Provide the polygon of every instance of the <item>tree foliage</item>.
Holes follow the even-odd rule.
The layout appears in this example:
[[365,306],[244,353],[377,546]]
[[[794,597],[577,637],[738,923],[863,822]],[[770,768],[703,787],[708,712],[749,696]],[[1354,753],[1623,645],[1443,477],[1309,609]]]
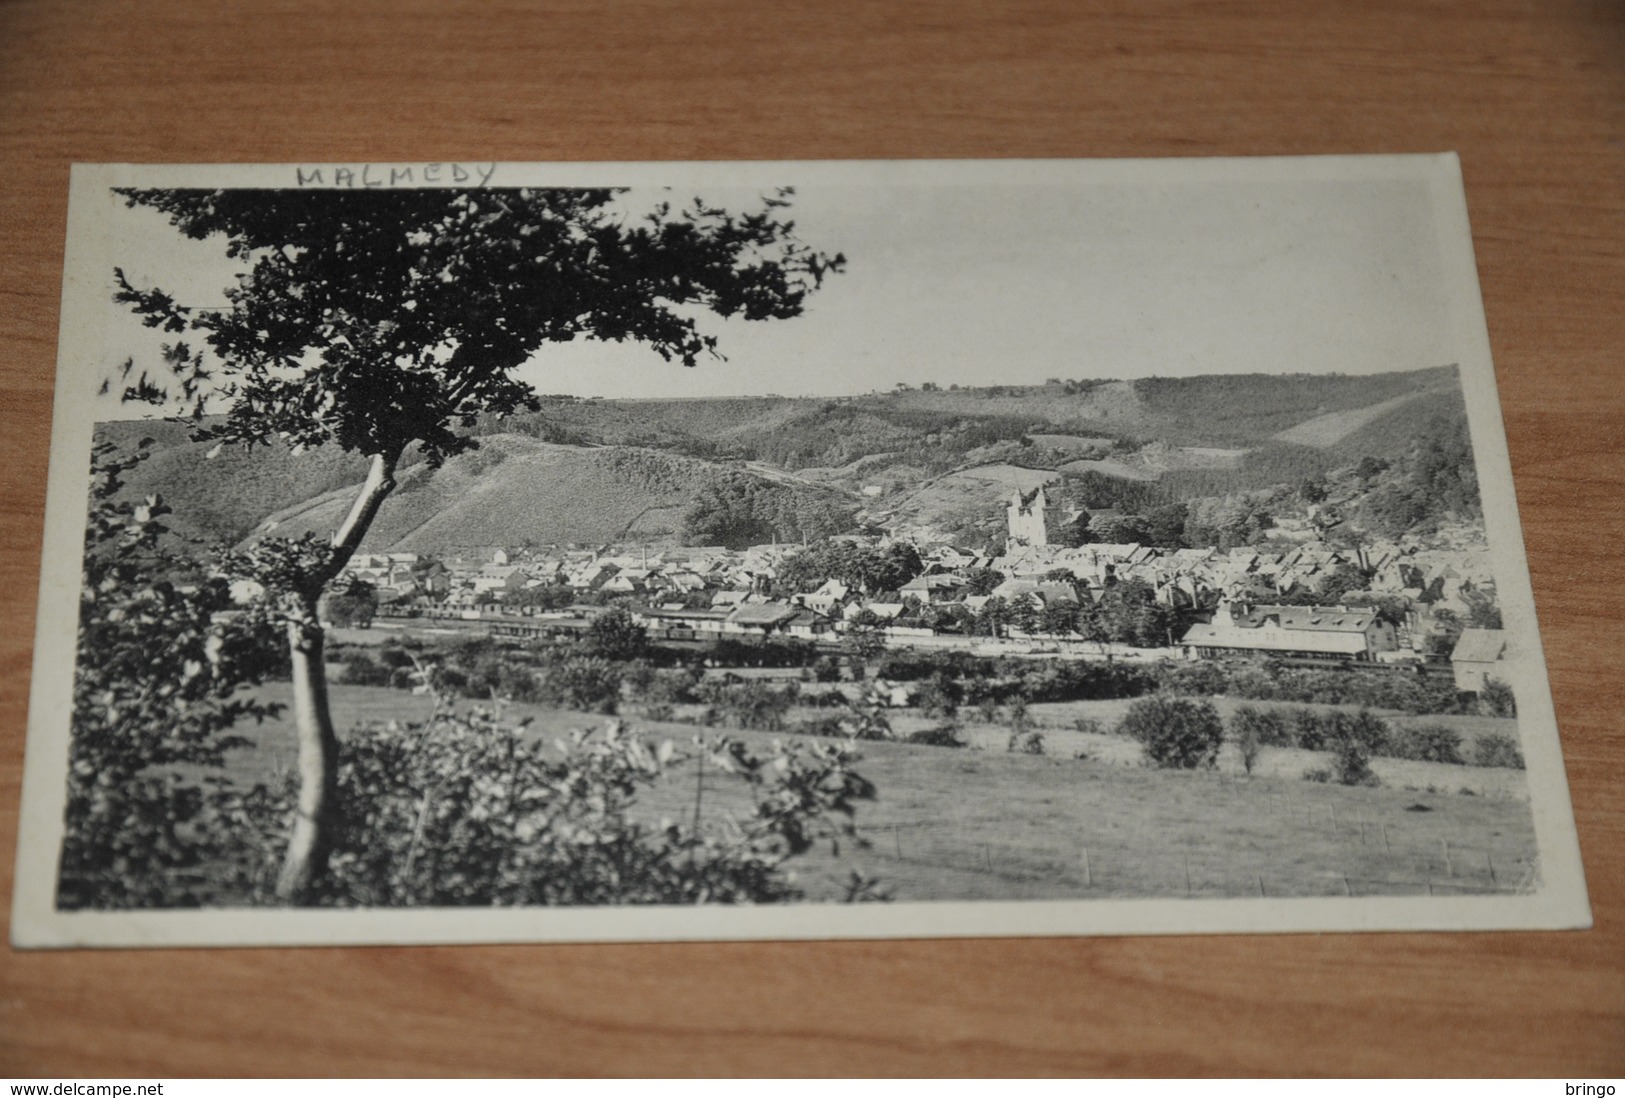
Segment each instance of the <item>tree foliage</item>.
[[679,209],[662,202],[639,217],[613,189],[428,190],[121,190],[128,205],[153,208],[189,238],[220,237],[242,270],[218,307],[186,304],[161,287],[139,286],[118,269],[116,297],[152,328],[202,338],[202,348],[179,340],[163,348],[173,390],[142,377],[125,391],[133,399],[178,402],[194,421],[194,438],[251,446],[279,438],[296,450],[327,444],[370,458],[369,474],[349,513],[330,539],[264,540],[238,554],[247,574],[265,584],[287,629],[299,719],[301,789],[279,891],[295,902],[309,896],[332,845],[338,744],[327,705],[318,599],[352,557],[393,488],[399,461],[410,446],[432,467],[479,444],[468,431],[481,418],[539,409],[539,398],[513,372],[547,345],[582,338],[643,343],[664,359],[690,366],[717,352],[717,339],[699,326],[704,314],[753,320],[793,317],[826,274],[844,262],[803,246],[785,215],[790,191],[766,197],[758,211],[735,214],[697,200]]
[[145,458],[144,450],[122,455],[103,441],[93,447],[91,493],[81,591],[64,841],[59,875],[59,903],[66,908],[199,904],[210,863],[229,843],[228,824],[244,807],[243,797],[197,779],[197,771],[221,767],[227,752],[248,742],[231,730],[241,722],[273,715],[277,710],[240,690],[281,668],[263,619],[234,612],[228,584],[218,576],[186,589],[170,581],[171,573],[198,567],[163,547],[167,506],[156,495],[133,504],[117,500],[125,475]]
[[1148,763],[1160,768],[1181,769],[1210,769],[1214,767],[1224,739],[1223,723],[1212,702],[1161,695],[1156,695],[1133,702],[1119,724],[1118,732],[1140,742]]
[[689,544],[723,545],[732,548],[742,548],[775,540],[818,540],[851,529],[854,508],[829,495],[789,488],[735,468],[716,473],[695,493],[683,516],[683,540]]
[[897,591],[921,573],[925,569],[916,549],[906,542],[896,542],[882,548],[841,541],[835,541],[812,546],[787,556],[778,569],[778,585],[787,592],[809,592],[833,579],[852,589],[872,594]]
[[177,343],[171,359],[184,398],[201,408],[216,391],[225,398],[225,420],[206,429],[210,437],[253,444],[277,436],[305,446],[331,441],[361,454],[396,453],[415,442],[433,462],[469,448],[473,440],[455,430],[479,414],[537,408],[536,395],[509,372],[546,344],[586,337],[648,343],[662,358],[691,366],[717,351],[716,337],[701,332],[696,311],[755,320],[798,316],[807,295],[842,259],[813,252],[795,240],[792,223],[781,216],[790,192],[781,191],[756,212],[736,215],[697,200],[680,210],[663,203],[640,218],[628,217],[610,188],[511,190],[122,190],[128,204],[153,207],[191,238],[225,237],[228,255],[248,267],[219,308],[188,307],[160,288],[136,287],[119,271],[119,298],[155,328],[201,334],[219,365]]
[[[734,739],[698,739],[686,750],[669,741],[654,744],[611,723],[603,732],[577,731],[552,744],[504,721],[498,710],[478,709],[438,715],[430,727],[381,725],[361,729],[347,741],[339,779],[345,813],[321,902],[342,906],[588,905],[783,902],[805,898],[785,865],[820,844],[862,846],[853,822],[860,802],[874,798],[874,787],[852,768],[857,754],[840,744],[780,744],[761,756]],[[683,781],[701,786],[692,818],[683,821],[642,819],[636,809],[640,795],[658,785]],[[745,787],[750,808],[743,814],[703,810],[705,783]]]

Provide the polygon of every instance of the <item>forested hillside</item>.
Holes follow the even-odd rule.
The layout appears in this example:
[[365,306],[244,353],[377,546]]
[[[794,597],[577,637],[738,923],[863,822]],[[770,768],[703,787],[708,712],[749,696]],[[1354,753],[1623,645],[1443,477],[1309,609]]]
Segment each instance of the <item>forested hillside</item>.
[[[1347,521],[1392,534],[1426,523],[1438,512],[1476,515],[1476,492],[1454,367],[1375,376],[1249,375],[946,390],[923,388],[834,399],[767,397],[679,400],[544,399],[543,411],[473,426],[482,448],[431,471],[409,453],[402,463],[401,486],[381,514],[368,548],[442,549],[453,545],[637,540],[716,544],[812,539],[863,526],[912,528],[989,543],[1002,527],[1001,508],[1013,487],[1046,483],[1077,507],[1135,517],[1171,506],[1254,495],[1278,499],[1304,482],[1338,483],[1337,473],[1370,457],[1389,463],[1374,478],[1345,489]],[[287,533],[332,529],[365,471],[361,460],[328,447],[295,454],[281,446],[210,451],[173,422],[104,424],[105,434],[128,446],[144,435],[156,438],[155,456],[129,477],[129,494],[163,493],[174,506],[176,531],[201,540],[234,543],[266,529]]]

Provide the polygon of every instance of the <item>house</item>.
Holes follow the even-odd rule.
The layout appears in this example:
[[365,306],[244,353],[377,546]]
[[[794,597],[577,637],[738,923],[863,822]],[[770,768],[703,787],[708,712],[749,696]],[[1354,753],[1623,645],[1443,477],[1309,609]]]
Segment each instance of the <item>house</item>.
[[789,635],[809,640],[827,635],[833,630],[834,624],[827,616],[810,610],[803,610],[785,622],[782,630]]
[[997,586],[991,594],[1013,604],[1028,603],[1039,609],[1078,604],[1077,591],[1069,584],[1050,581],[1037,581],[1026,579],[1010,579]]
[[1229,655],[1262,655],[1299,658],[1373,660],[1379,652],[1391,651],[1398,647],[1394,627],[1370,609],[1335,606],[1252,606],[1223,602],[1219,606],[1211,623],[1192,625],[1180,642],[1192,658],[1212,658]]
[[515,565],[491,565],[481,569],[472,576],[471,587],[475,595],[496,594],[523,589],[527,578],[520,567]]
[[938,602],[953,601],[962,589],[968,586],[969,581],[960,575],[940,574],[921,574],[903,586],[899,592],[904,596],[913,596],[924,602]]
[[1499,630],[1470,628],[1463,630],[1451,655],[1451,662],[1455,684],[1458,690],[1475,693],[1482,692],[1486,679],[1493,678],[1505,681],[1504,660],[1506,646],[1505,631]]
[[731,609],[695,609],[679,607],[639,607],[632,610],[634,623],[649,629],[658,630],[668,634],[673,630],[686,630],[698,634],[718,635],[725,631]]
[[726,632],[766,636],[778,632],[799,614],[804,612],[799,608],[776,602],[739,604],[726,618]]

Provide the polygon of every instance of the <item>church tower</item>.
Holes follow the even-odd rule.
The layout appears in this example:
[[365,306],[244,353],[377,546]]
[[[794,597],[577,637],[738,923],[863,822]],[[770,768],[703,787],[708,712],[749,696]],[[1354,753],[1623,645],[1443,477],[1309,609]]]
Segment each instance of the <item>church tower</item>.
[[1021,545],[1039,547],[1050,545],[1049,522],[1050,502],[1045,488],[1041,486],[1027,494],[1018,489],[1013,493],[1007,509],[1008,541],[1009,546]]

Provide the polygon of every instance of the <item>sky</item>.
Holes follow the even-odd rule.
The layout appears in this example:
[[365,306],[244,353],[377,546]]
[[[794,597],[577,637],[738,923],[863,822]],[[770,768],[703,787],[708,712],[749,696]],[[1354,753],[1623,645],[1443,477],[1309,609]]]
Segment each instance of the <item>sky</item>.
[[[820,251],[845,253],[848,267],[809,298],[803,316],[784,321],[707,323],[725,357],[686,370],[639,346],[583,342],[550,345],[519,371],[539,392],[611,397],[853,394],[932,382],[941,386],[1038,383],[1050,378],[1114,378],[1221,373],[1409,370],[1455,362],[1461,353],[1450,345],[1449,298],[1428,186],[1420,180],[1180,181],[1157,182],[889,185],[799,186],[791,213],[801,240]],[[234,271],[219,241],[185,241],[157,213],[120,207],[108,255],[139,286],[162,286],[190,305],[217,304]],[[133,356],[138,367],[156,362],[160,339],[112,302],[110,281],[104,347],[109,366]],[[706,201],[738,209],[756,205],[760,189],[706,188]],[[690,197],[642,189],[628,201]]]

